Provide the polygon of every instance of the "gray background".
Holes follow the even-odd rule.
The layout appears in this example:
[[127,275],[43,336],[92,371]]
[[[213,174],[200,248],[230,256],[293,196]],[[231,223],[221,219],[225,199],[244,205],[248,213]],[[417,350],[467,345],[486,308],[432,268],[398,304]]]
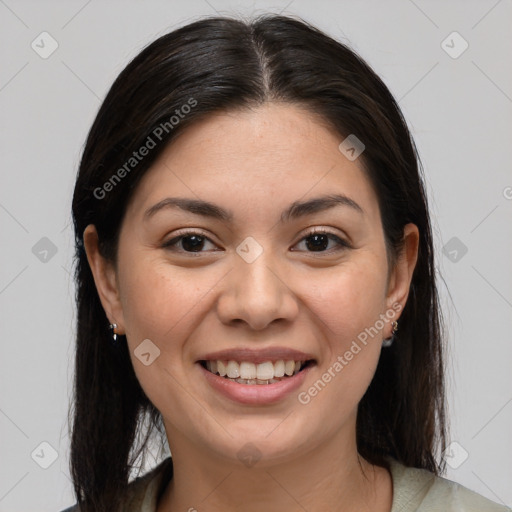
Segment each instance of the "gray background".
[[[512,505],[512,380],[511,376],[512,248],[512,175],[510,171],[512,130],[511,1],[340,1],[314,0],[240,2],[227,0],[161,1],[30,1],[0,0],[1,66],[0,70],[1,152],[0,219],[2,241],[0,255],[0,383],[0,511],[55,511],[73,503],[68,466],[67,408],[72,386],[73,358],[74,288],[71,276],[72,238],[70,207],[75,173],[88,129],[107,90],[127,62],[148,42],[180,25],[217,12],[252,14],[267,10],[299,15],[357,50],[382,77],[399,102],[415,138],[425,169],[433,217],[439,270],[447,285],[440,281],[449,337],[448,381],[452,447],[448,477],[496,501]],[[50,36],[39,36],[46,30],[59,46],[46,60],[39,53],[51,50]]]

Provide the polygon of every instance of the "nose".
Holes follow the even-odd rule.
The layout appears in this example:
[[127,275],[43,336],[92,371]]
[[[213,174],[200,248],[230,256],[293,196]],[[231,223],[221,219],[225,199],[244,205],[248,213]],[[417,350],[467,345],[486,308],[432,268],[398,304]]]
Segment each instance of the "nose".
[[254,330],[262,330],[272,323],[278,320],[292,321],[297,315],[299,309],[298,300],[293,291],[293,281],[290,275],[282,275],[274,259],[267,257],[267,251],[265,251],[254,261],[249,263],[236,254],[234,266],[223,281],[223,289],[218,300],[217,309],[220,320],[227,325],[232,325],[243,322]]

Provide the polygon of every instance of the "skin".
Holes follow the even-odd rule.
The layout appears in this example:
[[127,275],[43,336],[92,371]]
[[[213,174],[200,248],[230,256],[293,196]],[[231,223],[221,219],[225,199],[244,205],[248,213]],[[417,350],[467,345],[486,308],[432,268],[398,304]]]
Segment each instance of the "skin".
[[[195,361],[208,352],[229,348],[286,346],[314,354],[317,363],[299,391],[307,391],[363,331],[394,306],[404,307],[417,257],[418,229],[410,223],[404,229],[405,245],[393,268],[389,268],[377,198],[360,160],[350,161],[337,149],[342,138],[305,110],[289,104],[268,103],[255,109],[214,115],[186,129],[165,151],[142,179],[129,204],[120,232],[118,259],[115,266],[101,257],[94,225],[87,226],[84,235],[86,251],[102,303],[109,320],[118,324],[117,332],[126,335],[136,375],[150,400],[161,411],[174,463],[174,475],[158,505],[158,512],[186,510],[273,512],[292,511],[390,511],[393,492],[390,474],[383,468],[371,465],[357,453],[355,429],[357,406],[373,378],[384,338],[391,336],[391,321],[306,405],[300,403],[295,392],[273,405],[243,406],[220,395],[208,385]],[[144,211],[169,196],[198,198],[215,203],[234,212],[234,221],[229,224],[176,209],[165,209],[144,221]],[[293,202],[333,193],[343,193],[359,204],[364,214],[343,205],[280,225],[280,214]],[[163,242],[172,240],[183,227],[203,231],[208,239],[198,253],[187,252],[181,240],[173,248],[162,248]],[[304,237],[315,227],[324,228],[350,243],[350,248],[341,247],[332,239],[324,251],[315,251]],[[263,247],[263,254],[249,264],[235,252],[238,245],[250,235]],[[144,366],[133,353],[144,339],[149,339],[162,351],[150,366]],[[249,441],[261,452],[261,459],[250,468],[241,463],[236,453]]]

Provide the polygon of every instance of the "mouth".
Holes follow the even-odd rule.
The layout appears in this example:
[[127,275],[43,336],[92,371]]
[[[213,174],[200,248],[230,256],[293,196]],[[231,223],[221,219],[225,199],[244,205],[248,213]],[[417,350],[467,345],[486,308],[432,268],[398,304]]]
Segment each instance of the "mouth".
[[257,385],[270,385],[285,381],[302,372],[316,364],[314,359],[302,360],[288,360],[281,359],[273,361],[269,360],[257,364],[250,361],[220,360],[201,360],[197,362],[207,371],[228,381],[248,386]]

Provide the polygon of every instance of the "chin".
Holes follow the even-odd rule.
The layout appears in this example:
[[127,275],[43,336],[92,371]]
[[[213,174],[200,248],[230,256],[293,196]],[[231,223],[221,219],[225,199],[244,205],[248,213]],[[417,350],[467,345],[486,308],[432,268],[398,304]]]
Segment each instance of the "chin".
[[311,447],[310,437],[303,432],[302,439],[298,439],[284,424],[282,419],[258,423],[237,431],[233,425],[229,431],[232,436],[227,435],[217,442],[211,437],[205,439],[205,443],[209,444],[212,450],[218,453],[219,457],[228,457],[232,462],[243,465],[249,468],[257,465],[260,469],[292,461],[303,453],[306,449]]

